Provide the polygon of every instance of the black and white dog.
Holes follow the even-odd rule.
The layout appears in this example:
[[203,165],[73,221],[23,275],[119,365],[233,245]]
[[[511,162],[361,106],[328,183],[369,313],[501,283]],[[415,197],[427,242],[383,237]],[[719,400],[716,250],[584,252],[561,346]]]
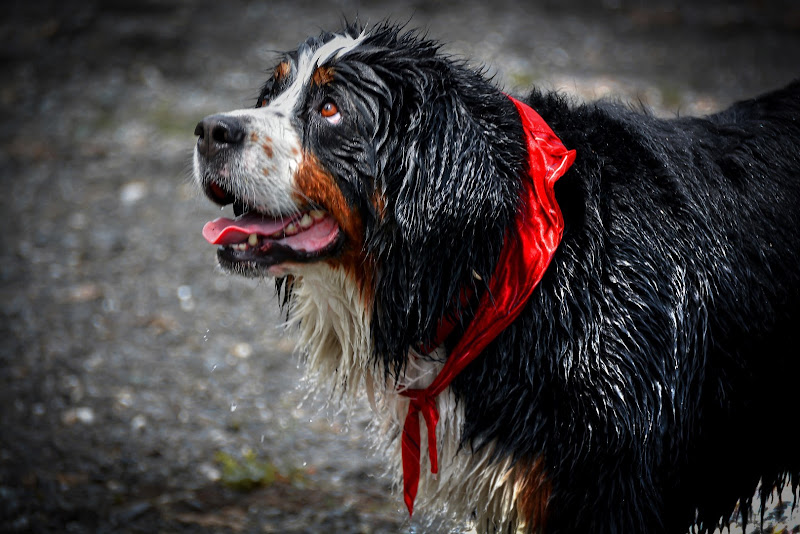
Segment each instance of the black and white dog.
[[464,65],[443,54],[436,43],[389,23],[365,29],[350,24],[340,33],[324,33],[285,55],[265,84],[255,108],[208,116],[198,124],[194,169],[197,183],[216,204],[233,206],[237,219],[216,219],[203,228],[224,269],[247,276],[275,276],[312,377],[331,386],[342,402],[366,395],[372,400],[380,435],[403,477],[404,500],[472,520],[478,531],[659,533],[710,529],[729,520],[738,500],[744,521],[759,481],[763,503],[774,487],[800,483],[800,444],[777,431],[797,414],[800,380],[800,83],[704,118],[661,120],[612,103],[573,105],[558,95],[534,91],[522,104]]

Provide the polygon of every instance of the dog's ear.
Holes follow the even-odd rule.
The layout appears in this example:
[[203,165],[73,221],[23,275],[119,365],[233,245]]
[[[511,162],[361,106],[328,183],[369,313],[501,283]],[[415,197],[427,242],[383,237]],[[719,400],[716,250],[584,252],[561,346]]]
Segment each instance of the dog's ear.
[[407,132],[402,179],[397,195],[394,215],[405,236],[420,245],[428,245],[464,232],[502,204],[502,185],[497,179],[494,162],[497,156],[492,153],[491,139],[466,107],[463,101],[455,94],[443,94],[419,107],[410,122],[414,126]]
[[413,99],[414,106],[402,120],[407,126],[400,131],[393,172],[386,182],[392,228],[391,246],[385,246],[375,296],[380,312],[375,314],[384,324],[378,325],[375,342],[386,358],[393,354],[395,371],[406,356],[408,348],[434,340],[438,325],[446,315],[458,314],[463,291],[478,293],[491,275],[502,245],[504,230],[515,212],[519,172],[524,166],[524,149],[508,139],[522,138],[521,129],[517,136],[518,123],[506,117],[514,114],[513,104],[495,89],[485,83],[485,94],[467,85],[468,98],[458,89],[439,91],[429,98]]

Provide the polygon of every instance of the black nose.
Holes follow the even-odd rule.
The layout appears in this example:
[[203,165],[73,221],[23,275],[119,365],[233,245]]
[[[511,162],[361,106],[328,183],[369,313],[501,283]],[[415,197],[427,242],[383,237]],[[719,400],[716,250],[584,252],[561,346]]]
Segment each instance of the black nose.
[[198,152],[207,158],[211,158],[221,151],[241,144],[245,136],[245,127],[238,118],[219,114],[208,116],[198,123],[195,129],[195,135],[199,136],[197,146]]

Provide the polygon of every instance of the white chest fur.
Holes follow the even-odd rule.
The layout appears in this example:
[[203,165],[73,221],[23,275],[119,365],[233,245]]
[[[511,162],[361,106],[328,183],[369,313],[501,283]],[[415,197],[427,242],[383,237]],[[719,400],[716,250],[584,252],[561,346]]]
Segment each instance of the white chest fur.
[[[412,352],[403,375],[398,382],[386,377],[381,364],[374,359],[370,330],[371,317],[356,283],[349,279],[344,270],[317,264],[305,267],[295,282],[288,324],[296,328],[298,348],[305,357],[307,380],[313,388],[329,393],[332,402],[353,406],[365,394],[376,414],[371,433],[377,448],[386,455],[394,479],[400,484],[402,470],[401,455],[401,434],[409,400],[397,393],[400,387],[426,387],[440,370],[446,355],[442,347],[426,359]],[[491,461],[492,445],[473,452],[469,446],[460,446],[464,415],[449,388],[436,399],[440,418],[436,429],[438,446],[439,476],[430,474],[427,452],[423,446],[421,476],[416,508],[432,510],[445,519],[459,521],[472,517],[479,529],[486,528],[487,521],[498,526],[516,526],[519,521],[515,503],[524,483],[510,461]],[[426,442],[426,429],[422,424],[422,443]]]

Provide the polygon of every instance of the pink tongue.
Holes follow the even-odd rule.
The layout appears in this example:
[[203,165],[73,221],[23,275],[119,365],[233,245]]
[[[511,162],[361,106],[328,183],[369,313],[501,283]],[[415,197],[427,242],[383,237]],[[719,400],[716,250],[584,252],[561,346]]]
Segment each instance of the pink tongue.
[[237,220],[221,218],[206,223],[202,231],[204,238],[210,243],[216,245],[227,245],[245,242],[250,234],[255,234],[263,236],[269,236],[285,228],[292,220],[280,220],[264,218],[261,214],[248,214]]

